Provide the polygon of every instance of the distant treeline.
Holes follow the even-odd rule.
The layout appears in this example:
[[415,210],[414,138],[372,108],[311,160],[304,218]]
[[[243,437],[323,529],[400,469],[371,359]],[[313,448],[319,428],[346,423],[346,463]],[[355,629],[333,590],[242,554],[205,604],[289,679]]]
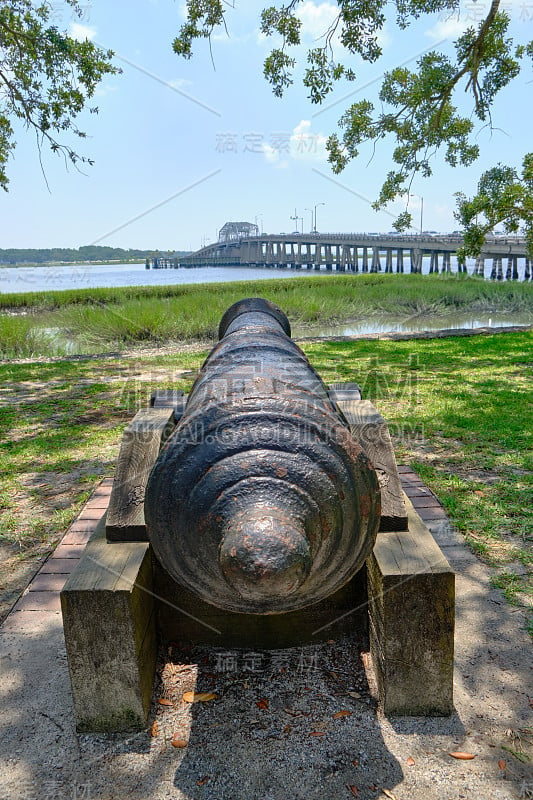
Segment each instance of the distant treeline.
[[63,262],[120,261],[130,261],[134,259],[142,260],[155,257],[170,258],[186,254],[187,251],[170,251],[127,249],[90,245],[77,248],[0,249],[0,264],[39,264]]

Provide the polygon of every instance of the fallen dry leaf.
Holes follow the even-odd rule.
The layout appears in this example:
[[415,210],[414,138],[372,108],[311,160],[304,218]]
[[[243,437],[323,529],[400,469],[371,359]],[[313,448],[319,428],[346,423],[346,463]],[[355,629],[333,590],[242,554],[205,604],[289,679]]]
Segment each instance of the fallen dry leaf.
[[454,758],[460,760],[470,760],[475,758],[475,755],[471,753],[458,751],[453,751],[455,752],[450,752],[449,755]]
[[172,746],[176,748],[184,748],[188,746],[188,741],[183,738],[183,734],[179,734],[175,733],[171,741]]
[[269,707],[269,702],[268,700],[264,698],[256,702],[256,706],[261,710],[267,710]]
[[191,691],[184,693],[182,698],[184,702],[188,703],[205,702],[217,699],[217,695],[211,692],[207,693],[198,693]]
[[165,706],[172,706],[174,705],[172,701],[171,701],[166,698],[160,698],[158,701],[159,704]]
[[406,764],[409,766],[413,766],[415,763],[415,761],[412,757],[408,757],[406,761]]
[[347,692],[347,695],[353,698],[357,699],[361,697],[361,694],[357,692],[352,691],[348,691],[350,692]]
[[500,770],[505,770],[506,768],[506,761],[504,760],[499,760],[498,762],[498,766]]
[[342,710],[333,714],[333,719],[336,719],[344,717],[351,716],[352,711],[346,710]]
[[290,724],[286,724],[283,730],[284,733],[288,733],[292,730],[292,726]]
[[199,786],[202,786],[206,784],[209,779],[210,776],[208,775],[205,776],[197,780],[196,784]]
[[310,736],[316,736],[321,737],[319,736],[323,736],[326,734],[322,731],[312,731],[314,732],[310,732]]
[[358,766],[358,762],[357,759],[353,759],[355,760],[351,760],[353,761],[351,762],[354,767],[357,767]]
[[156,719],[152,724],[150,729],[150,733],[151,737],[156,737],[159,733],[159,725]]
[[390,800],[397,800],[397,798],[395,794],[391,791],[385,788],[384,787],[381,791]]
[[358,795],[358,790],[356,786],[354,785],[347,785],[347,787],[351,792],[354,797],[357,797]]

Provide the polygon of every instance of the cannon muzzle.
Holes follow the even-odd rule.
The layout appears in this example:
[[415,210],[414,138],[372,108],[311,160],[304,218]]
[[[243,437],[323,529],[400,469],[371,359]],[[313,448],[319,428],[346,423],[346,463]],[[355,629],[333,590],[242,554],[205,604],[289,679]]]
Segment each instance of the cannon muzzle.
[[360,569],[373,546],[380,519],[380,496],[377,475],[330,399],[326,387],[305,356],[290,337],[290,323],[281,310],[266,300],[254,298],[238,302],[225,312],[219,327],[220,339],[204,363],[189,396],[184,415],[156,461],[146,488],[145,515],[149,537],[160,563],[175,580],[203,600],[228,611],[258,614],[286,613],[319,601],[336,591]]

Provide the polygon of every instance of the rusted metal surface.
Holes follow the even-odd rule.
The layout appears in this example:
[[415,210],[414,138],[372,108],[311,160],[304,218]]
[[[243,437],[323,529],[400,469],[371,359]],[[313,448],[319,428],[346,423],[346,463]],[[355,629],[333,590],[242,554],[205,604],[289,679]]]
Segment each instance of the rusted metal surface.
[[266,301],[254,298],[237,303],[224,314],[219,331],[220,339],[205,362],[192,389],[183,416],[157,459],[147,486],[145,504],[146,527],[158,560],[173,578],[202,599],[228,611],[261,614],[281,613],[310,605],[332,594],[359,570],[373,546],[380,517],[379,487],[376,474],[329,398],[326,387],[298,346],[290,338],[290,325],[282,311]]

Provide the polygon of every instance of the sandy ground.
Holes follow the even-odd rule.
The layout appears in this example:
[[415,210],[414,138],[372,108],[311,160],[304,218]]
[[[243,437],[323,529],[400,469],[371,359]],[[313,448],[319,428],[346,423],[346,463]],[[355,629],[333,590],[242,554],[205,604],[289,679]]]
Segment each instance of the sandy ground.
[[[385,797],[400,800],[504,800],[533,797],[533,669],[530,640],[525,631],[523,613],[507,605],[490,585],[488,569],[474,557],[446,521],[434,524],[433,532],[457,573],[455,712],[450,718],[384,718],[376,701],[366,642],[355,635],[334,642],[267,652],[224,651],[211,648],[181,649],[177,646],[162,654],[150,730],[134,735],[76,735],[60,613],[56,611],[11,614],[0,630],[1,707],[0,800],[166,800],[201,800],[299,800]],[[182,701],[183,692],[193,690],[214,693],[216,698],[191,705]],[[448,753],[461,750],[475,755],[471,760],[456,760]],[[173,747],[173,737],[187,746]]]

